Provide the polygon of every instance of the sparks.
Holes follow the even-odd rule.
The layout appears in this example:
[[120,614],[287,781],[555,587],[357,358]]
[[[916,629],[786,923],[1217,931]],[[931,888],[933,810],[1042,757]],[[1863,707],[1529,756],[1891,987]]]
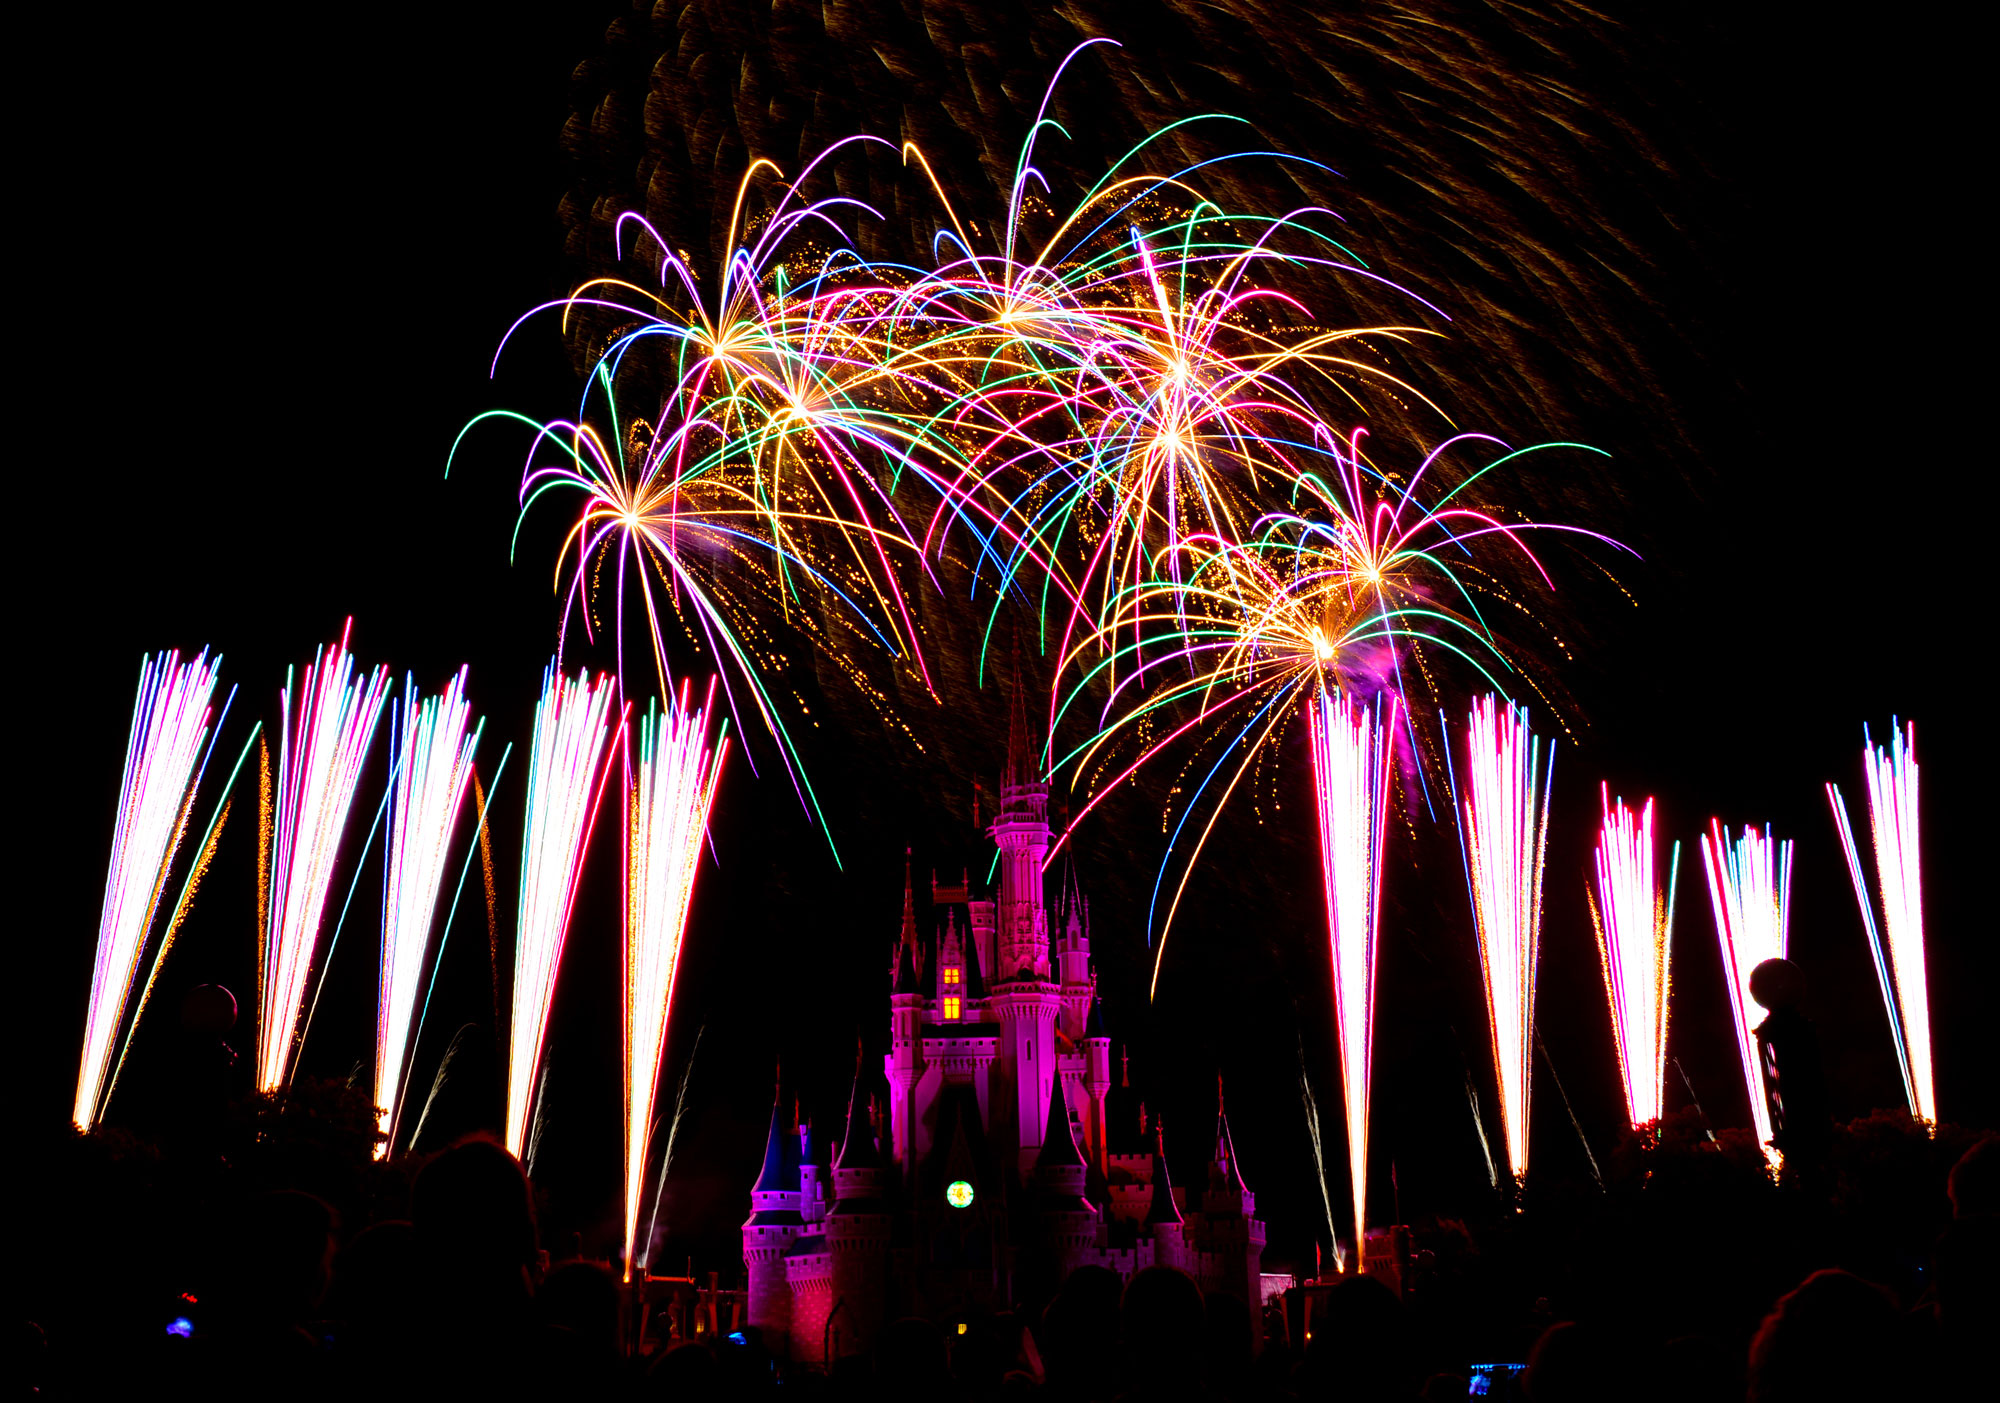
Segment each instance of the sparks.
[[1348,1140],[1357,1262],[1365,1240],[1369,1098],[1383,861],[1396,700],[1391,697],[1386,718],[1379,700],[1371,710],[1341,694],[1321,690],[1308,703],[1309,738],[1316,800]]
[[1654,805],[1650,797],[1637,814],[1621,800],[1613,801],[1606,786],[1601,786],[1603,817],[1594,857],[1596,891],[1589,898],[1610,1010],[1628,1117],[1634,1130],[1656,1125],[1663,1111],[1670,982],[1669,977],[1674,895],[1680,845],[1674,844],[1666,889],[1657,886],[1655,870]]
[[469,786],[480,730],[471,726],[471,708],[464,695],[467,671],[462,667],[440,695],[419,699],[413,678],[407,678],[402,703],[392,707],[391,734],[395,758],[384,878],[377,1014],[374,1095],[382,1141],[375,1150],[380,1159],[392,1149],[411,1037],[449,845]]
[[1761,962],[1786,957],[1793,842],[1775,843],[1768,826],[1761,832],[1748,826],[1732,844],[1719,821],[1712,819],[1709,831],[1702,836],[1703,855],[1745,1084],[1757,1138],[1773,1170],[1782,1158],[1771,1142],[1774,1133],[1764,1092],[1760,1056],[1752,1019],[1751,974]]
[[586,671],[574,681],[549,668],[532,735],[517,928],[507,1076],[505,1144],[511,1153],[525,1158],[551,1003],[585,854],[610,766],[603,765],[615,685],[608,675],[592,681]]
[[1881,890],[1882,922],[1878,927],[1846,805],[1837,784],[1827,783],[1826,790],[1840,837],[1891,1028],[1911,1116],[1934,1128],[1937,1121],[1927,987],[1919,839],[1918,767],[1915,755],[1914,722],[1899,729],[1892,719],[1890,748],[1877,747],[1864,726],[1863,770],[1868,792],[1876,876]]
[[210,661],[205,651],[187,663],[174,651],[143,659],[130,729],[102,910],[72,1120],[80,1130],[92,1130],[102,1118],[109,1095],[110,1062],[174,856],[182,839],[208,751],[209,721],[220,660]]
[[1540,741],[1529,732],[1525,708],[1487,696],[1477,699],[1470,715],[1463,789],[1453,775],[1463,857],[1475,919],[1509,1167],[1517,1186],[1526,1181],[1534,1004],[1549,793],[1553,770],[1553,743],[1544,762]]
[[257,1089],[271,1094],[288,1083],[295,1060],[298,1025],[313,967],[324,910],[342,837],[372,737],[389,691],[388,668],[358,677],[348,647],[351,619],[338,643],[317,653],[295,693],[290,672],[281,695],[280,754],[268,865],[269,890],[261,953],[260,1007],[255,1072]]
[[623,974],[625,1082],[625,1279],[629,1282],[639,1258],[640,1217],[658,1087],[672,1007],[675,978],[708,821],[728,747],[726,727],[711,749],[707,735],[714,715],[715,685],[712,680],[702,708],[690,711],[688,685],[664,717],[648,714],[640,723],[638,764],[628,783],[628,818],[625,847],[625,960]]

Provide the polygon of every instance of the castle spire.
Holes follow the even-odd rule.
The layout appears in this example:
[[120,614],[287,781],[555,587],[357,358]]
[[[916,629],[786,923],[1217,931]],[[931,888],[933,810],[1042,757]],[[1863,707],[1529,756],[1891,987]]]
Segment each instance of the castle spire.
[[1179,1224],[1184,1220],[1174,1199],[1164,1151],[1163,1129],[1156,1120],[1152,1180],[1152,1197],[1145,1222],[1150,1225],[1166,1223]]
[[1026,692],[1022,676],[1018,629],[1013,638],[1011,669],[1011,690],[1007,766],[1004,779],[1004,787],[1019,788],[1036,783],[1039,778],[1039,762],[1030,758],[1032,745],[1026,711]]
[[914,945],[917,939],[917,930],[914,909],[914,901],[911,871],[911,849],[906,845],[905,854],[905,882],[901,938],[906,948]]
[[752,1192],[773,1193],[796,1193],[799,1187],[798,1138],[787,1121],[781,1087],[774,1099],[762,1171]]
[[845,1170],[878,1168],[880,1162],[869,1117],[860,1064],[857,1056],[857,1066],[847,1116],[845,1130],[836,1169]]
[[1215,1168],[1213,1182],[1220,1181],[1219,1187],[1228,1192],[1242,1193],[1245,1189],[1238,1167],[1226,1115],[1222,1076],[1218,1074],[1218,1110],[1213,1164]]
[[1037,1171],[1063,1167],[1085,1168],[1084,1161],[1076,1145],[1070,1123],[1066,1097],[1061,1085],[1061,1077],[1051,1077],[1045,1132],[1035,1164]]

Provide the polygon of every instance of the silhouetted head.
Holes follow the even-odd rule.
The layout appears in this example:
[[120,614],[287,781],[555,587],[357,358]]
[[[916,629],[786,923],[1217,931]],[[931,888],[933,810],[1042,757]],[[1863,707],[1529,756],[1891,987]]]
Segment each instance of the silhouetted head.
[[1211,1382],[1233,1393],[1237,1382],[1250,1371],[1253,1356],[1252,1319],[1249,1309],[1242,1300],[1230,1294],[1218,1292],[1207,1294],[1204,1299],[1206,1372]]
[[1344,1388],[1344,1396],[1363,1398],[1394,1395],[1408,1366],[1409,1326],[1405,1310],[1393,1291],[1375,1276],[1343,1276],[1313,1312],[1306,1351],[1306,1369],[1322,1389]]
[[190,1034],[205,1037],[221,1037],[232,1029],[238,1017],[238,1006],[233,994],[222,985],[202,984],[189,991],[182,1003],[180,1015],[182,1029]]
[[610,1269],[595,1261],[573,1260],[551,1269],[536,1291],[536,1302],[545,1323],[569,1331],[585,1354],[613,1358],[620,1353],[620,1285]]
[[1619,1382],[1618,1361],[1597,1329],[1574,1322],[1559,1322],[1545,1330],[1532,1349],[1523,1383],[1524,1396],[1533,1403],[1585,1403],[1617,1396]]
[[1749,983],[1750,996],[1762,1007],[1772,1012],[1795,1007],[1803,995],[1803,975],[1798,966],[1786,959],[1771,959],[1762,962],[1752,970]]
[[723,1397],[718,1361],[706,1344],[684,1340],[675,1344],[656,1359],[648,1371],[648,1396],[670,1400],[674,1403],[703,1403]]
[[241,1306],[248,1315],[292,1323],[305,1321],[325,1297],[331,1278],[335,1221],[331,1207],[313,1195],[292,1191],[265,1194],[251,1205],[242,1223],[237,1265],[240,1275],[236,1284]]
[[462,1140],[433,1159],[419,1172],[412,1194],[412,1218],[419,1246],[434,1265],[473,1280],[483,1276],[505,1276],[532,1271],[539,1252],[529,1184],[518,1161],[498,1143],[484,1137]]
[[886,1398],[930,1398],[942,1395],[948,1384],[945,1341],[937,1326],[927,1320],[911,1317],[893,1321],[881,1330],[874,1347],[874,1371],[877,1391]]
[[1964,1154],[1953,1167],[1948,1178],[1948,1192],[1955,1218],[1959,1219],[1988,1215],[2000,1214],[2000,1136],[1986,1135]]
[[1124,1290],[1120,1312],[1121,1332],[1135,1381],[1143,1387],[1191,1386],[1199,1379],[1203,1361],[1205,1314],[1201,1292],[1192,1278],[1175,1267],[1153,1266],[1136,1273]]
[[1752,1341],[1749,1358],[1749,1403],[1798,1403],[1829,1398],[1885,1398],[1902,1396],[1891,1390],[1899,1316],[1894,1302],[1884,1290],[1843,1270],[1824,1270],[1813,1273],[1797,1288],[1780,1298]]
[[344,1245],[334,1264],[332,1314],[365,1327],[399,1324],[408,1314],[415,1290],[416,1254],[413,1229],[408,1221],[392,1220],[372,1224]]
[[1123,1283],[1115,1272],[1101,1266],[1085,1265],[1071,1272],[1043,1313],[1042,1352],[1049,1387],[1057,1396],[1084,1398],[1112,1397],[1117,1391],[1117,1381],[1120,1374],[1119,1315]]

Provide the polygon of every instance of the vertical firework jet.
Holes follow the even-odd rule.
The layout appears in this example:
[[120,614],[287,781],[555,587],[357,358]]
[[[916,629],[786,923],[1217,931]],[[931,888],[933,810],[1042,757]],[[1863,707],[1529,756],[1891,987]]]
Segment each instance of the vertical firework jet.
[[255,1074],[259,1091],[276,1092],[288,1082],[295,1050],[294,1040],[310,977],[325,905],[342,836],[368,750],[390,687],[387,667],[359,677],[347,647],[351,621],[338,643],[317,653],[295,694],[290,673],[281,695],[280,756],[268,861],[269,890],[260,950],[260,1007]]
[[506,1147],[517,1156],[524,1156],[550,1006],[584,856],[609,768],[603,764],[615,683],[605,674],[592,683],[586,670],[573,682],[550,668],[537,709],[531,747],[510,1027],[507,1088]]
[[1382,870],[1389,788],[1390,735],[1394,732],[1397,701],[1391,696],[1386,720],[1379,702],[1372,710],[1350,700],[1344,693],[1321,690],[1308,703],[1309,736],[1315,786],[1348,1139],[1357,1267],[1362,1259],[1365,1239],[1369,1095]]
[[1888,750],[1875,745],[1864,727],[1863,767],[1868,791],[1876,872],[1881,890],[1883,922],[1878,928],[1844,799],[1837,785],[1828,782],[1826,789],[1852,880],[1891,1027],[1911,1115],[1934,1127],[1937,1117],[1933,1077],[1924,938],[1919,840],[1918,767],[1914,752],[1914,723],[1900,730],[1892,720],[1892,741]]
[[1596,891],[1589,903],[1601,958],[1630,1124],[1637,1129],[1656,1123],[1662,1115],[1670,986],[1669,977],[1674,891],[1680,845],[1675,844],[1665,891],[1656,885],[1653,802],[1650,798],[1637,814],[1621,800],[1614,802],[1602,785],[1603,818],[1594,860]]
[[1758,1141],[1774,1169],[1781,1158],[1770,1142],[1774,1132],[1765,1097],[1752,1016],[1750,977],[1758,963],[1786,956],[1793,844],[1774,842],[1768,825],[1762,833],[1750,826],[1731,844],[1718,820],[1712,820],[1709,832],[1703,835],[1703,854],[1747,1092]]
[[403,702],[392,709],[392,747],[395,756],[384,880],[378,996],[374,1093],[383,1140],[376,1155],[385,1158],[391,1149],[410,1040],[449,845],[470,780],[479,731],[471,726],[470,706],[464,695],[467,672],[462,667],[440,696],[419,699],[413,678],[407,678]]
[[1453,774],[1453,786],[1486,992],[1502,1118],[1510,1170],[1517,1185],[1526,1179],[1533,1019],[1548,797],[1553,771],[1553,744],[1544,765],[1540,741],[1529,732],[1525,708],[1489,695],[1476,700],[1469,721],[1467,762],[1463,777]]
[[184,664],[176,651],[144,659],[132,718],[106,884],[72,1118],[78,1129],[90,1130],[103,1115],[111,1056],[174,855],[183,835],[206,756],[212,698],[219,665],[204,653]]
[[713,680],[702,709],[690,711],[688,686],[663,718],[650,714],[641,721],[638,765],[630,780],[625,851],[625,961],[623,977],[625,1078],[625,1279],[630,1281],[638,1255],[639,1220],[658,1085],[686,921],[710,813],[728,746],[726,727],[711,750],[707,735],[714,708]]

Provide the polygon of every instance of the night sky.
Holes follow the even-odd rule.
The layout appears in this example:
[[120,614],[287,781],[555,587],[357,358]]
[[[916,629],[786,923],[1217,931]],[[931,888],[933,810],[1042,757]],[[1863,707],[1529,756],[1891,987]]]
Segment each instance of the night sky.
[[[1321,22],[1287,6],[1040,8],[873,3],[742,20],[734,6],[600,4],[156,10],[78,22],[40,141],[41,312],[18,340],[52,398],[17,518],[16,615],[27,624],[12,944],[26,955],[15,1097],[37,1122],[67,1113],[132,685],[143,652],[214,646],[239,693],[222,748],[275,712],[282,677],[353,616],[356,652],[434,688],[467,661],[489,769],[506,740],[524,748],[558,613],[550,587],[561,509],[531,516],[509,564],[522,440],[482,434],[443,477],[453,435],[484,408],[563,414],[577,387],[568,347],[544,327],[487,376],[496,341],[516,315],[602,265],[602,214],[638,205],[695,241],[749,149],[781,160],[862,126],[924,139],[978,207],[1059,54],[1087,32],[1130,41],[1073,98],[1079,172],[1137,122],[1223,105],[1341,174],[1296,188],[1251,171],[1231,193],[1260,207],[1318,197],[1349,216],[1348,236],[1455,318],[1429,372],[1466,420],[1518,439],[1578,438],[1611,452],[1609,465],[1524,481],[1526,505],[1607,531],[1641,553],[1610,581],[1582,557],[1561,556],[1554,621],[1578,656],[1555,669],[1575,732],[1557,758],[1535,1092],[1534,1166],[1555,1179],[1587,1172],[1550,1065],[1599,1155],[1622,1115],[1583,889],[1601,779],[1630,799],[1653,793],[1684,850],[1672,1049],[1718,1123],[1748,1123],[1694,839],[1711,814],[1798,839],[1792,953],[1809,972],[1838,1116],[1901,1103],[1890,1039],[1820,784],[1858,791],[1860,725],[1918,720],[1938,1093],[1947,1120],[1995,1123],[1991,910],[1975,898],[1988,822],[1973,801],[1991,754],[1975,737],[1985,564],[1971,490],[1987,453],[1949,269],[1975,266],[1934,33],[1788,31],[1640,5],[1616,26],[1569,5],[1395,7],[1343,4]],[[695,1063],[667,1206],[668,1250],[729,1267],[778,1057],[808,1113],[831,1113],[862,1035],[878,1068],[904,849],[952,874],[967,857],[974,780],[993,786],[1004,748],[1005,696],[967,687],[902,713],[906,732],[829,684],[804,744],[846,864],[838,870],[773,767],[730,774],[684,962],[668,1075]],[[1329,1159],[1344,1179],[1323,926],[1306,804],[1226,819],[1177,927],[1156,1004],[1145,1006],[1144,907],[1161,853],[1157,791],[1094,815],[1077,843],[1112,1029],[1170,1130],[1178,1175],[1202,1159],[1217,1073],[1275,1246],[1305,1254],[1318,1214],[1298,1088],[1302,1063],[1328,1113]],[[1374,1215],[1464,1212],[1485,1189],[1465,1079],[1493,1105],[1475,952],[1454,836],[1421,816],[1394,834],[1377,1051]],[[545,1180],[551,1229],[609,1238],[617,1197],[616,844],[596,844],[553,1021]],[[255,821],[241,805],[162,981],[160,1026],[195,982],[254,990]],[[453,1029],[473,1024],[440,1109],[440,1135],[498,1121],[485,927],[477,909],[455,929],[415,1077],[424,1084]],[[374,878],[365,874],[302,1069],[338,1077],[370,1055]],[[164,1032],[146,1029],[112,1117],[144,1125]],[[494,807],[506,940],[520,818],[519,771]],[[387,772],[380,739],[358,809],[371,811]],[[916,217],[893,203],[874,239],[895,242]]]

